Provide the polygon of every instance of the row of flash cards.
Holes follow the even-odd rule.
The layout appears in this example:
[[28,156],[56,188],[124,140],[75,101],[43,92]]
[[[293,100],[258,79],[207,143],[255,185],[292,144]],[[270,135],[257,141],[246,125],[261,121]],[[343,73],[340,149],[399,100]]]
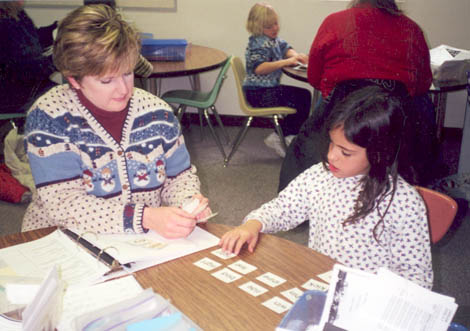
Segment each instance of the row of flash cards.
[[[227,266],[215,271],[213,271],[223,265],[210,257],[205,257],[193,263],[196,266],[207,271],[210,271],[212,276],[226,283],[230,283],[239,279],[257,269],[257,267],[247,263],[240,259],[232,263]],[[270,272],[266,272],[255,279],[264,285],[262,285],[250,280],[239,286],[240,289],[255,297],[263,294],[269,291],[265,286],[273,288],[286,282],[286,280]],[[279,314],[283,313],[290,309],[293,304],[304,292],[300,289],[296,287],[280,293],[290,301],[287,301],[275,295],[270,299],[261,304]],[[326,292],[331,278],[332,270],[316,276],[325,281],[322,282],[312,279],[307,280],[301,287],[307,290],[318,290]],[[238,255],[232,254],[227,254],[220,248],[211,252],[215,256],[223,260],[231,259]]]

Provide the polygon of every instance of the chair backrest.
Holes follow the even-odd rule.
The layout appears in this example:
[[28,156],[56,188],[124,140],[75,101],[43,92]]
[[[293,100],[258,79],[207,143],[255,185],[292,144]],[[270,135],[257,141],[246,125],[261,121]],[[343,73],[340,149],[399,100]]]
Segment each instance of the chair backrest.
[[251,107],[247,102],[243,91],[243,84],[246,74],[244,65],[239,57],[234,56],[231,61],[232,63],[232,69],[234,74],[240,106],[241,107],[243,112],[249,112],[249,111]]
[[429,226],[431,237],[431,243],[437,243],[444,236],[452,224],[458,209],[456,201],[446,194],[423,187],[416,186],[416,188],[421,195],[425,203],[427,210]]
[[209,98],[208,103],[213,104],[214,104],[216,100],[223,82],[226,77],[226,74],[231,64],[231,60],[232,56],[229,56],[226,60],[222,67],[222,68],[219,73],[211,91],[208,100]]
[[251,116],[261,116],[282,115],[294,114],[297,111],[293,108],[280,106],[278,107],[266,107],[256,108],[251,106],[247,101],[244,94],[243,89],[243,84],[246,74],[245,68],[243,63],[239,57],[233,56],[231,60],[232,66],[239,99],[239,104],[241,109],[246,115]]

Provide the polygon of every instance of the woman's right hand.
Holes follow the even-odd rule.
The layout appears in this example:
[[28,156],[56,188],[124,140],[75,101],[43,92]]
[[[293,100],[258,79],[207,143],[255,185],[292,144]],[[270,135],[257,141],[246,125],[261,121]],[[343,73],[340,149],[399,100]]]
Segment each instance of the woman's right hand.
[[219,244],[224,252],[231,253],[238,255],[243,245],[246,243],[248,244],[248,251],[253,252],[257,243],[259,237],[259,233],[262,229],[262,225],[259,221],[255,220],[249,220],[243,224],[224,234],[220,240]]
[[142,224],[145,229],[152,229],[164,237],[169,239],[184,238],[191,234],[196,225],[196,216],[192,215],[177,207],[145,207],[143,215],[143,220]]

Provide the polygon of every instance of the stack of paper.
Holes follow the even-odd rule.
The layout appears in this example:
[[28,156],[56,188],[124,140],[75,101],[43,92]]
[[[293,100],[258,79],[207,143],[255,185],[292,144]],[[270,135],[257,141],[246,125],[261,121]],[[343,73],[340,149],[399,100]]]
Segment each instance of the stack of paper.
[[456,48],[446,45],[441,45],[430,50],[431,66],[433,73],[434,85],[438,87],[461,85],[465,85],[467,81],[467,77],[466,73],[470,70],[470,51]]
[[334,266],[332,279],[324,307],[321,320],[317,330],[322,330],[327,322],[335,327],[351,331],[367,330],[412,331],[416,330],[439,331],[447,330],[457,309],[457,305],[453,298],[436,293],[419,286],[414,283],[399,276],[384,268],[380,269],[376,275],[338,265]]

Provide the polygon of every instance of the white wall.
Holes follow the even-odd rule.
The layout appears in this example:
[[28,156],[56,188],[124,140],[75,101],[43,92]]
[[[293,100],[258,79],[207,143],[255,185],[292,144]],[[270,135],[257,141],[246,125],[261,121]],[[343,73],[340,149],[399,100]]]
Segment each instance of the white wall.
[[[183,38],[193,43],[221,49],[227,53],[243,57],[248,35],[244,27],[249,8],[257,1],[251,0],[177,0],[177,12],[168,12],[124,9],[125,16],[133,21],[142,32],[152,32],[156,38]],[[470,13],[470,0],[405,0],[402,6],[406,14],[416,21],[425,32],[430,48],[436,47],[441,44],[448,44],[457,48],[470,49],[467,20]],[[306,0],[269,0],[280,16],[281,30],[280,36],[288,41],[299,51],[307,53],[318,28],[322,21],[328,14],[346,8],[347,1]],[[225,114],[239,114],[238,100],[230,71],[217,102],[219,112]],[[54,20],[63,18],[71,8],[40,8],[27,6],[26,10],[38,26],[50,24]],[[449,96],[446,120],[446,126],[459,127],[463,125],[464,100],[463,93],[454,93]],[[163,80],[163,90],[179,88],[190,88],[187,78],[174,78]],[[216,72],[201,74],[201,84],[203,89],[211,89]],[[286,77],[283,82],[306,87],[310,86]]]

